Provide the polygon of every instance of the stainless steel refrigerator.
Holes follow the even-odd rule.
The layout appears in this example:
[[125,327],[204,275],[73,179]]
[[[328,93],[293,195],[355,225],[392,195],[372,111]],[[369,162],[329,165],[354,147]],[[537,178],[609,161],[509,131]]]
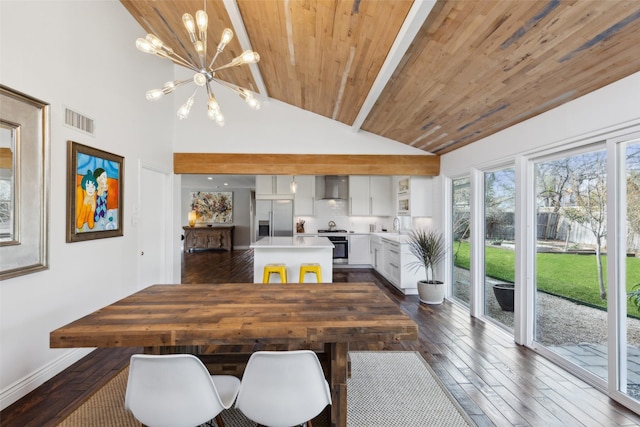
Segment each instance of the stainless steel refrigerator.
[[256,200],[256,216],[257,232],[256,240],[269,236],[273,237],[278,236],[293,236],[293,200]]

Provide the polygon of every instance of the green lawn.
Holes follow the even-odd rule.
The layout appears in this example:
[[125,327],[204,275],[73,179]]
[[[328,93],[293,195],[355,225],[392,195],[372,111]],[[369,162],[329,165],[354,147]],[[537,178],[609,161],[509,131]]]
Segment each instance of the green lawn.
[[[537,253],[536,258],[536,266],[537,272],[536,281],[538,289],[544,291],[601,307],[606,308],[608,302],[600,299],[595,259],[595,255],[584,255],[557,253]],[[493,247],[486,247],[486,254],[487,263],[485,267],[487,276],[506,281],[514,282],[515,253],[510,250]],[[640,258],[627,258],[627,270],[626,275],[627,293],[635,284],[640,282]],[[468,243],[462,242],[455,261],[455,265],[464,268],[469,268],[469,258],[470,248]],[[628,313],[637,317],[640,313],[633,303],[628,302]],[[606,256],[602,256],[603,270],[606,285]],[[458,250],[458,243],[454,244],[454,251]]]

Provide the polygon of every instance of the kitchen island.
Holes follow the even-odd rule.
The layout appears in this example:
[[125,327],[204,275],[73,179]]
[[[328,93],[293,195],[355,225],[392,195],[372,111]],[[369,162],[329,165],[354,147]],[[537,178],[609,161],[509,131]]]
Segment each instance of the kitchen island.
[[[293,236],[289,237],[264,237],[250,246],[254,251],[254,283],[262,283],[263,271],[266,264],[278,263],[286,265],[288,282],[298,282],[300,264],[305,263],[317,263],[321,265],[323,282],[328,283],[332,282],[333,262],[333,251],[334,245],[325,237],[314,237]],[[277,275],[273,275],[273,281],[278,281]],[[312,281],[313,276],[309,275],[307,280]]]

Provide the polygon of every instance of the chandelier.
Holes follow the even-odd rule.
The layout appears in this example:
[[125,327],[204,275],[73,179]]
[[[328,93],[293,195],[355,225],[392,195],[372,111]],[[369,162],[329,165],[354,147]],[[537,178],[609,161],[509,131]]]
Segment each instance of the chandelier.
[[140,51],[156,55],[162,58],[167,58],[176,64],[192,70],[195,74],[192,79],[169,81],[162,88],[149,90],[146,94],[146,98],[150,101],[157,101],[164,95],[171,93],[177,88],[191,82],[195,83],[196,87],[193,93],[180,108],[177,113],[179,120],[187,118],[194,101],[195,96],[201,87],[206,87],[208,98],[208,117],[220,126],[224,126],[224,117],[211,87],[211,83],[215,82],[234,91],[253,109],[257,110],[261,107],[259,101],[255,99],[252,92],[239,86],[220,80],[216,76],[219,71],[229,68],[258,62],[260,58],[257,52],[247,50],[227,64],[213,68],[214,64],[219,55],[233,38],[233,30],[226,28],[223,32],[215,53],[207,66],[207,33],[208,17],[205,11],[200,10],[195,14],[196,20],[191,14],[186,13],[182,16],[182,20],[197,54],[199,62],[186,60],[180,56],[153,34],[149,34],[144,38],[138,38],[135,45]]

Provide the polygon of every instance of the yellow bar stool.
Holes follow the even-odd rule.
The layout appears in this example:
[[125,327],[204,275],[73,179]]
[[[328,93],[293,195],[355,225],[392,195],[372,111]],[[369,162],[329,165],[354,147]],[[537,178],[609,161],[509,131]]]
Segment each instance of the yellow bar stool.
[[287,283],[287,279],[286,264],[268,264],[264,266],[263,277],[263,283],[270,283],[270,276],[272,273],[279,274],[281,283]]
[[304,283],[304,281],[306,274],[311,273],[315,274],[317,282],[320,283],[322,282],[321,266],[317,263],[304,263],[300,265],[299,279],[299,283]]

